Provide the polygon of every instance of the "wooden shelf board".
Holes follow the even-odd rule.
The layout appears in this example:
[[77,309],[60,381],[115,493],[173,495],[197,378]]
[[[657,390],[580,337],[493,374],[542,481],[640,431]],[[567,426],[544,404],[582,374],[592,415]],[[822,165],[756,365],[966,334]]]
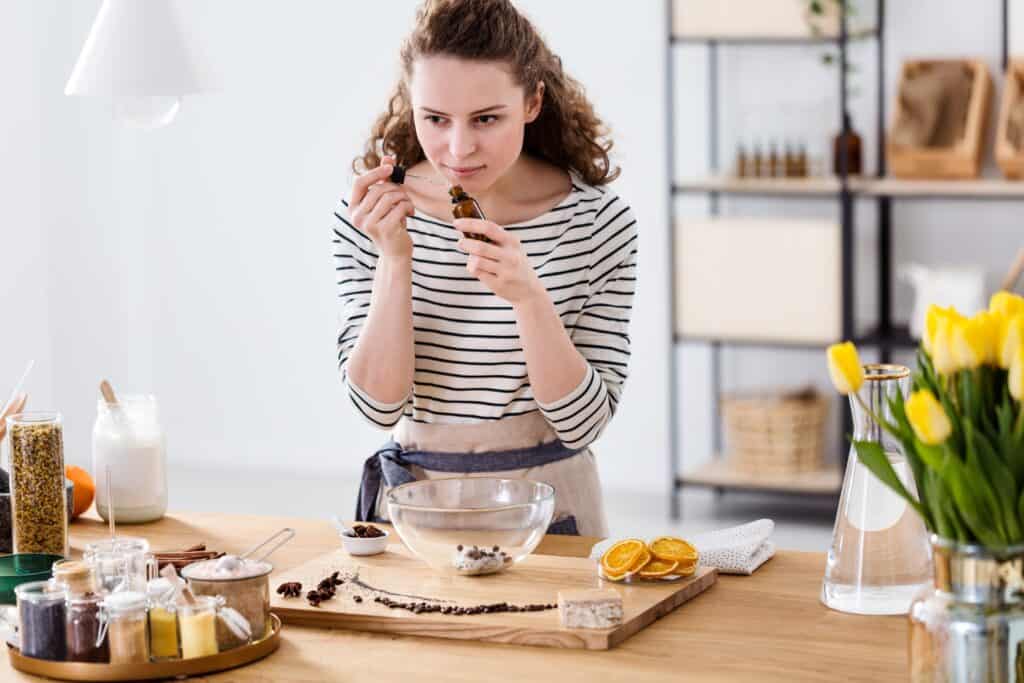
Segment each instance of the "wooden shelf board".
[[[743,32],[711,34],[710,33],[683,31],[672,31],[671,40],[675,43],[714,43],[760,45],[809,45],[839,42],[839,35],[835,33],[823,33],[819,34],[803,33],[753,33]],[[876,28],[870,27],[851,31],[848,36],[848,40],[852,41],[875,37],[877,33]]]
[[677,331],[673,338],[676,343],[717,343],[733,347],[751,347],[778,348],[798,350],[808,350],[821,349],[839,341],[841,339],[824,340],[788,339],[776,337],[748,338],[726,337],[712,337],[687,334]]
[[867,194],[878,196],[905,197],[954,197],[977,198],[993,197],[998,198],[1024,198],[1024,181],[1013,181],[1000,178],[981,178],[969,180],[916,180],[887,177],[887,178],[867,180],[863,191]]
[[683,474],[679,479],[679,483],[683,485],[740,490],[821,495],[838,495],[842,484],[842,472],[835,466],[818,471],[783,475],[757,475],[735,469],[725,457],[717,457],[710,462]]
[[677,191],[690,192],[719,192],[735,194],[802,195],[834,195],[839,192],[840,186],[837,178],[831,177],[799,178],[740,178],[729,176],[711,176],[703,178],[688,179],[676,184]]
[[[916,180],[892,178],[856,178],[849,178],[848,185],[853,193],[866,196],[957,198],[991,198],[1024,199],[1024,181],[1015,181],[998,178],[982,178],[970,180]],[[675,192],[715,192],[740,195],[744,194],[778,196],[813,196],[832,197],[840,191],[840,183],[835,176],[803,178],[741,178],[725,175],[684,179],[675,185]]]

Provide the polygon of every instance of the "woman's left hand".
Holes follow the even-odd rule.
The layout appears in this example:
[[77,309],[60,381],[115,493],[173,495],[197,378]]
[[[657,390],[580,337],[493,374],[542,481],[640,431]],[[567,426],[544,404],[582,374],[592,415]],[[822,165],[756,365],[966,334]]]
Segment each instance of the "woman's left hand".
[[[543,284],[531,265],[524,250],[517,237],[492,221],[466,218],[454,220],[454,227],[463,234],[457,246],[469,255],[466,269],[496,295],[514,305],[525,302],[545,291]],[[470,233],[486,236],[492,243],[467,237]]]

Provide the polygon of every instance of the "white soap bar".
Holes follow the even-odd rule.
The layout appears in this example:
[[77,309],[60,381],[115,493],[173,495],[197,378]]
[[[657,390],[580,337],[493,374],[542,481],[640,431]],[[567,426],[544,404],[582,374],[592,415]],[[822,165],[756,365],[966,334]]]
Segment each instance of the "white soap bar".
[[561,625],[566,628],[609,628],[621,624],[623,617],[622,599],[618,592],[613,589],[562,590],[558,594],[558,602]]

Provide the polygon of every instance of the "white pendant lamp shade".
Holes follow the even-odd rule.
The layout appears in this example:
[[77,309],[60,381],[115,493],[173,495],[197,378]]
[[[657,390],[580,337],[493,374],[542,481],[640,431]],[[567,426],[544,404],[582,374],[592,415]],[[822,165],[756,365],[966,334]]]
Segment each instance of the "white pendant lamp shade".
[[201,74],[188,48],[186,37],[177,22],[171,0],[104,0],[65,88],[65,95],[93,95],[113,98],[120,116],[145,127],[154,127],[168,123],[177,111],[181,96],[204,91]]

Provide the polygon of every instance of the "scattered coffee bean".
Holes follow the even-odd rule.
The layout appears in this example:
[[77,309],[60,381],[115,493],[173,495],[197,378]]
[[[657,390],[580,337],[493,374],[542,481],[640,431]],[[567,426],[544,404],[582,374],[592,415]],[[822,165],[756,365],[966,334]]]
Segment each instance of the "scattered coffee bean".
[[505,602],[470,606],[462,606],[433,604],[421,601],[411,602],[393,601],[389,597],[374,597],[374,601],[391,609],[402,609],[416,614],[431,613],[437,613],[446,615],[465,616],[483,614],[542,611],[557,609],[557,604],[540,604],[516,605]]

